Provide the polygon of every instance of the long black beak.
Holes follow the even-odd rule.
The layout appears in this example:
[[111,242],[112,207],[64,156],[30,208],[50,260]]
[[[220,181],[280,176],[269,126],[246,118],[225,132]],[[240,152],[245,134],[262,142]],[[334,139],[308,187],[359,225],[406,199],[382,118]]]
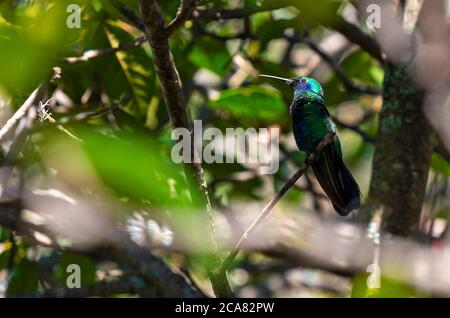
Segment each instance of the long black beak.
[[278,80],[286,82],[290,87],[293,83],[293,80],[289,79],[276,76],[261,74],[260,73],[260,77],[262,77]]

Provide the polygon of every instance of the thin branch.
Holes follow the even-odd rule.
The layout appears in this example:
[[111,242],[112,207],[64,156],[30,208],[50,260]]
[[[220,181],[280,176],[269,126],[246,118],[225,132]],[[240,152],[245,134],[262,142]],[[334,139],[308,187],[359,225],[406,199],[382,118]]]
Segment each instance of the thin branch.
[[10,131],[18,122],[19,120],[25,116],[30,108],[34,105],[38,98],[38,97],[42,91],[44,85],[41,84],[38,88],[36,88],[23,104],[13,115],[10,119],[8,119],[4,126],[0,129],[0,143]]
[[305,37],[295,36],[290,36],[286,37],[291,41],[294,41],[304,43],[321,57],[331,68],[335,72],[336,76],[340,79],[347,90],[364,94],[378,95],[382,95],[382,89],[379,87],[366,86],[358,83],[349,78],[345,72],[335,60],[315,43],[310,39]]
[[25,117],[29,110],[46,92],[52,80],[59,79],[61,75],[61,69],[58,67],[54,67],[46,80],[36,88],[22,105],[4,125],[0,130],[0,142],[2,142],[7,134],[11,131],[12,128],[16,126],[19,121],[20,120]]
[[[166,28],[163,16],[156,0],[140,0],[140,8],[145,26],[145,30],[153,55],[153,60],[161,85],[162,94],[166,105],[171,123],[173,129],[184,128],[192,133],[192,124],[189,116],[180,78],[170,49],[168,39],[169,35]],[[197,184],[189,184],[194,198],[198,197],[196,189],[200,191],[200,195],[203,202],[209,222],[210,227],[209,232],[211,241],[217,248],[217,243],[215,237],[215,233],[213,213],[210,201],[208,195],[207,185],[205,181],[201,164],[196,162],[195,158],[196,150],[194,144],[194,138],[191,138],[191,162],[184,165],[187,177],[193,176]],[[208,269],[215,294],[221,297],[232,297],[232,292],[225,275],[216,275],[215,271]],[[220,259],[219,255],[215,255],[216,262],[220,264]]]
[[329,26],[343,35],[351,42],[358,45],[362,49],[378,60],[378,61],[383,62],[383,58],[381,49],[377,41],[369,35],[363,32],[360,28],[340,17],[338,23]]
[[194,18],[206,21],[222,20],[237,19],[245,18],[257,13],[279,9],[287,6],[281,2],[272,2],[274,3],[264,5],[259,7],[246,8],[226,9],[217,9],[213,8],[203,9],[198,9],[193,11],[192,18]]
[[187,20],[192,13],[195,7],[196,1],[197,0],[180,0],[180,6],[178,10],[175,18],[167,25],[166,29],[169,34],[170,34],[184,22]]
[[[343,35],[351,42],[358,45],[367,52],[379,61],[383,61],[381,49],[376,40],[369,35],[363,32],[360,28],[339,16],[337,22],[326,26],[335,30]],[[260,12],[275,10],[287,6],[281,2],[277,2],[275,1],[263,6],[246,9],[241,8],[237,9],[212,9],[194,10],[192,16],[194,18],[206,21],[233,19],[240,19],[254,14]]]
[[56,120],[54,119],[48,109],[48,106],[52,99],[50,99],[45,102],[40,101],[37,110],[41,122],[47,121],[56,126],[56,128],[67,135],[71,138],[78,142],[83,143],[84,143],[84,141],[76,136],[68,130]]
[[369,143],[373,143],[375,142],[375,138],[359,127],[359,125],[354,125],[348,124],[343,122],[337,118],[333,116],[332,118],[335,123],[339,126],[353,131],[360,135],[365,142]]
[[130,8],[126,5],[120,2],[117,8],[122,14],[124,16],[137,28],[143,32],[145,32],[145,25],[142,19],[135,13],[133,9]]
[[102,49],[89,50],[83,53],[83,55],[78,57],[67,57],[62,60],[65,62],[71,64],[81,62],[86,62],[92,59],[108,55],[114,54],[120,51],[123,51],[141,46],[146,40],[146,36],[141,36],[134,41],[126,43],[120,44],[118,47]]
[[279,191],[275,197],[268,203],[258,216],[246,230],[223,263],[220,269],[220,272],[225,273],[227,269],[239,252],[243,243],[257,228],[260,223],[266,218],[273,208],[281,199],[287,192],[316,160],[318,159],[325,147],[333,141],[336,133],[329,133],[317,146],[314,152],[308,155],[301,167],[297,171],[283,186]]

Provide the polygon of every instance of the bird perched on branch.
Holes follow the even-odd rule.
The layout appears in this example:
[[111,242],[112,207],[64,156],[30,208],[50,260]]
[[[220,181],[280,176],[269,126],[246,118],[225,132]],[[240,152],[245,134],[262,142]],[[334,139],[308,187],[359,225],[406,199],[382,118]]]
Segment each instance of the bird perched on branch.
[[[268,75],[260,75],[264,77],[284,81],[294,90],[294,94],[293,101],[290,107],[290,113],[292,118],[293,132],[297,145],[300,150],[308,154],[312,153],[321,140],[330,132],[337,133],[336,127],[324,103],[324,97],[321,85],[314,79],[307,77],[298,77],[293,79],[289,79]],[[336,133],[334,142],[328,145],[323,151],[320,157],[312,166],[315,175],[324,191],[330,199],[337,213],[343,216],[348,215],[352,210],[357,209],[360,205],[361,192],[358,185],[351,173],[343,161],[340,141]]]

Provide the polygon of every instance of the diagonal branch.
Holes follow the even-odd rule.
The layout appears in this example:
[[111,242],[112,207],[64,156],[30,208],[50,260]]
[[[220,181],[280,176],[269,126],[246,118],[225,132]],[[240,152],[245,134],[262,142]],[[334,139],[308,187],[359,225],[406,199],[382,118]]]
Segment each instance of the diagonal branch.
[[362,49],[381,62],[384,60],[381,49],[377,41],[369,35],[365,33],[357,26],[349,22],[343,18],[339,16],[339,21],[331,26],[330,27],[344,36],[351,42],[358,45]]
[[134,41],[120,44],[119,46],[110,48],[102,49],[89,50],[83,53],[83,55],[78,57],[67,57],[62,60],[70,65],[71,64],[81,62],[86,62],[92,59],[108,55],[114,54],[120,51],[123,51],[141,46],[146,40],[146,36],[141,36]]
[[0,130],[0,142],[4,140],[5,137],[18,122],[22,118],[26,115],[29,109],[35,104],[42,94],[44,89],[45,84],[41,84],[38,88],[36,88],[23,104],[19,108],[13,115],[11,118],[10,117]]
[[[382,51],[376,40],[369,35],[365,33],[357,26],[349,22],[342,17],[338,17],[337,21],[325,26],[335,30],[343,35],[351,42],[359,46],[379,61],[383,61]],[[230,19],[240,19],[254,14],[259,12],[275,10],[286,6],[286,4],[281,1],[272,1],[265,5],[248,9],[243,8],[233,9],[213,9],[194,10],[192,16],[194,18],[205,21],[223,20]]]
[[368,143],[374,143],[375,141],[375,137],[372,136],[368,133],[359,127],[359,125],[354,125],[343,122],[337,118],[336,117],[332,117],[333,120],[336,124],[337,125],[343,128],[345,128],[351,130],[356,133],[360,135],[363,140]]
[[243,234],[232,250],[229,255],[224,261],[221,266],[220,272],[225,273],[227,269],[231,263],[237,255],[242,245],[268,215],[275,206],[287,192],[316,160],[318,159],[325,147],[333,141],[336,133],[330,133],[324,137],[324,138],[317,146],[314,152],[308,155],[301,167],[297,171],[283,186],[279,191],[275,197],[266,205],[259,215],[252,223]]
[[36,104],[46,93],[49,86],[53,80],[60,78],[61,74],[61,69],[58,67],[54,67],[51,72],[48,76],[31,94],[27,99],[4,125],[0,130],[0,142],[2,142],[7,134],[14,128],[21,119],[24,118],[32,106]]
[[238,19],[245,18],[257,13],[262,12],[274,10],[282,8],[286,6],[284,3],[275,1],[271,3],[261,6],[249,8],[222,9],[211,8],[205,9],[198,9],[193,11],[192,17],[198,19],[205,21],[223,20]]
[[170,34],[177,28],[185,21],[187,20],[192,13],[195,8],[196,0],[180,0],[180,6],[177,13],[175,18],[167,25],[166,29],[169,34]]
[[361,93],[363,94],[378,95],[382,94],[382,90],[380,87],[366,86],[356,82],[349,77],[336,61],[313,41],[309,38],[297,36],[285,36],[288,40],[296,42],[305,43],[308,47],[319,55],[323,61],[327,63],[335,73],[337,77],[341,80],[343,84],[348,91]]

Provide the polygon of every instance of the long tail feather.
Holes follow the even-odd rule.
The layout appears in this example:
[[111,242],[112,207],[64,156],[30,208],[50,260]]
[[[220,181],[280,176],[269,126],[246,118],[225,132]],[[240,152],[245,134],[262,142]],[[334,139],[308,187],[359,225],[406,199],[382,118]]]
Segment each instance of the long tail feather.
[[321,157],[312,167],[315,174],[321,186],[331,201],[337,213],[343,216],[347,215],[353,210],[359,207],[361,195],[359,187],[348,168],[346,166],[341,156],[338,152],[335,144],[330,144],[325,148]]

